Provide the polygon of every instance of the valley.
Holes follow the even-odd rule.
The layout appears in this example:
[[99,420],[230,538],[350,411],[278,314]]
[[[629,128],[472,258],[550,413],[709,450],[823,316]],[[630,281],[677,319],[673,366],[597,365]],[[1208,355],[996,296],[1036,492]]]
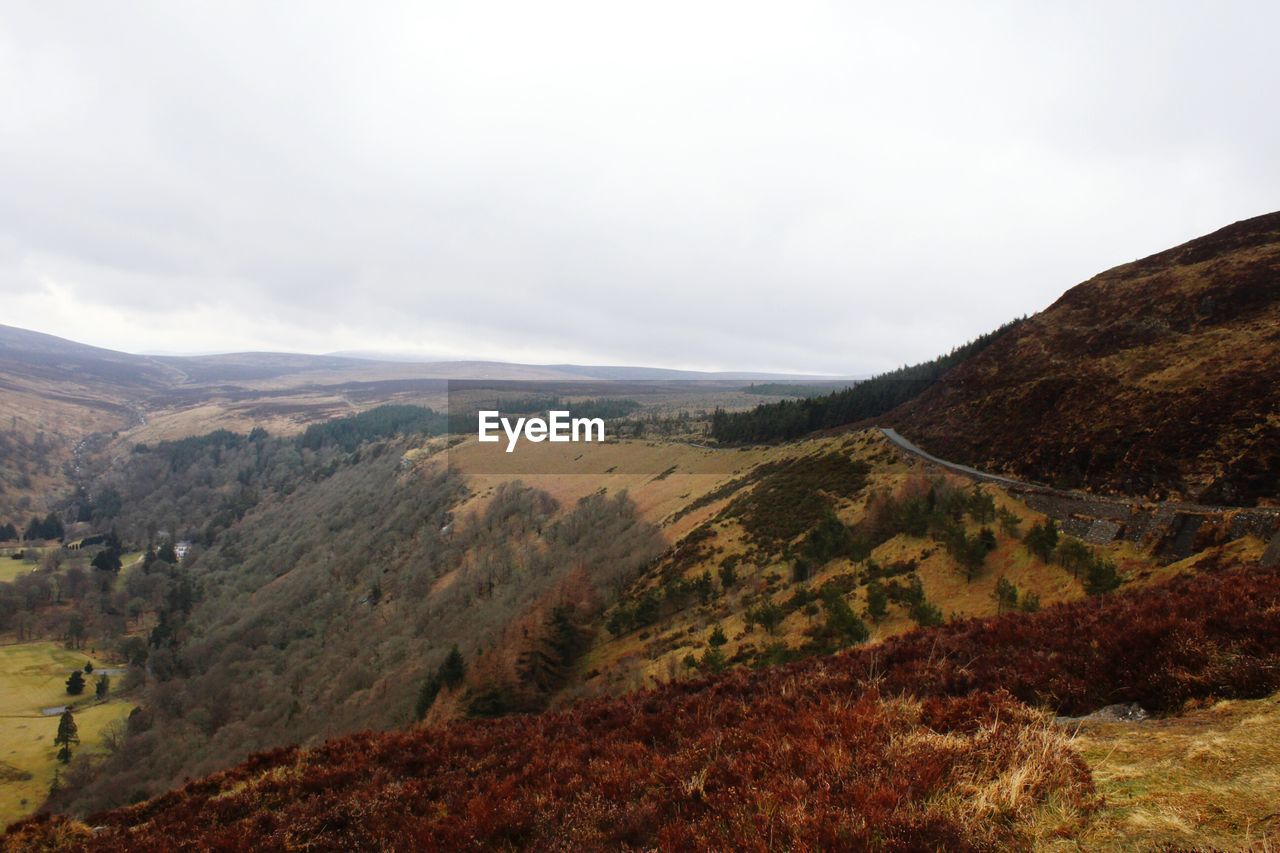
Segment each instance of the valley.
[[[4,836],[7,847],[127,849],[181,832],[195,846],[377,846],[389,836],[431,846],[718,846],[729,845],[1121,849],[1137,844],[1208,845],[1277,837],[1261,804],[1275,784],[1261,761],[1234,760],[1263,741],[1279,684],[1280,511],[1270,470],[1271,387],[1239,392],[1232,361],[1173,369],[1190,350],[1253,340],[1246,367],[1266,380],[1277,294],[1269,277],[1280,240],[1272,214],[1085,281],[1049,308],[927,362],[841,388],[720,377],[610,376],[573,366],[379,364],[335,357],[248,354],[184,359],[130,356],[0,329],[9,421],[0,522],[15,526],[0,552],[0,676],[22,685],[4,721],[3,816],[20,820]],[[481,443],[473,414],[491,405],[530,418],[566,405],[603,413],[604,441]],[[104,702],[77,707],[81,742],[61,763],[37,708],[56,707],[60,670],[88,658],[117,672]],[[1123,313],[1123,306],[1172,283],[1159,324]],[[1205,414],[1184,430],[1151,413],[1175,398]],[[1088,716],[1117,703],[1136,703],[1150,719],[1109,721]],[[1174,755],[1190,750],[1198,760],[1170,770]],[[1134,411],[1160,427],[1141,433]],[[1089,394],[1067,379],[1092,376]]]

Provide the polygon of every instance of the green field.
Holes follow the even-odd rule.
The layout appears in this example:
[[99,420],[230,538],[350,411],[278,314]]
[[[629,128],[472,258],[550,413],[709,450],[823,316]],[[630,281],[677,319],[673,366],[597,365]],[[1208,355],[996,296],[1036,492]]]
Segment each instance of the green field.
[[[59,716],[42,716],[41,709],[68,704],[72,700],[81,743],[78,749],[98,750],[102,730],[108,724],[127,715],[134,708],[130,701],[119,699],[97,704],[93,696],[93,676],[88,676],[85,694],[76,698],[66,695],[64,683],[71,670],[81,668],[89,657],[80,652],[67,650],[54,643],[39,642],[0,646],[0,826],[34,811],[45,800],[57,763],[52,741],[58,726]],[[116,677],[114,686],[118,687],[120,679]],[[106,663],[95,659],[95,665]]]
[[14,560],[7,554],[0,554],[0,582],[10,582],[20,575],[31,572],[36,564],[33,560],[24,559]]
[[[51,549],[27,549],[25,559],[13,560],[10,555],[14,549],[0,550],[0,582],[10,582],[19,576],[30,572],[37,568],[44,552]],[[63,569],[74,565],[89,570],[90,554],[74,551],[64,553]],[[118,574],[123,577],[125,570],[139,564],[144,556],[143,551],[134,551],[121,554],[122,571]]]

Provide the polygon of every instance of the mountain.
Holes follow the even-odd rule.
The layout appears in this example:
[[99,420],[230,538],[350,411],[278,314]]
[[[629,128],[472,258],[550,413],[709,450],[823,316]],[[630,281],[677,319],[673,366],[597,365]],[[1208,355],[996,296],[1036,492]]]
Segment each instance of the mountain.
[[[563,375],[580,377],[586,379],[625,380],[758,380],[782,381],[829,380],[844,378],[818,374],[802,374],[738,371],[705,371],[637,366],[603,365],[550,364],[546,365],[519,365],[526,368],[537,368]],[[435,356],[406,353],[371,351],[342,351],[329,354],[336,357],[378,361],[436,365],[460,363],[486,367],[491,370],[515,366],[510,363],[490,361],[455,362]]]
[[1239,222],[1156,255],[1111,269],[1067,291],[1055,304],[1008,331],[910,402],[881,419],[936,456],[1058,485],[1081,486],[1100,491],[1236,505],[1280,503],[1280,216],[1278,212]]

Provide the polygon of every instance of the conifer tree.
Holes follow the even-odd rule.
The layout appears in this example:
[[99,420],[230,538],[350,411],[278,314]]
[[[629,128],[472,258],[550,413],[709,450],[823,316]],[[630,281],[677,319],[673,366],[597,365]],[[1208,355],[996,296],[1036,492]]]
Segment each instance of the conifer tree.
[[867,587],[867,613],[873,620],[878,621],[887,614],[888,594],[884,587],[878,581],[872,580]]
[[714,627],[708,641],[711,646],[716,647],[722,646],[727,643],[727,639],[723,631],[721,626],[717,623]]
[[66,681],[66,692],[71,695],[79,695],[83,692],[85,684],[83,673],[79,670],[75,670],[70,675]]
[[466,665],[464,659],[456,645],[454,645],[442,664],[439,671],[439,676],[442,683],[451,688],[455,687],[462,683],[466,673]]
[[67,708],[61,715],[58,729],[53,742],[60,747],[57,758],[65,764],[71,760],[71,744],[79,744],[78,728],[71,710]]

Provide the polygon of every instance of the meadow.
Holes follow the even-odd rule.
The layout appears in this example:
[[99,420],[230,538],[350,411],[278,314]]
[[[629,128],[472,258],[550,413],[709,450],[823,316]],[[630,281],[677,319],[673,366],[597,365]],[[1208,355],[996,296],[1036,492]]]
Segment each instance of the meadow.
[[113,722],[125,718],[134,706],[129,701],[112,699],[99,704],[93,694],[93,676],[88,676],[84,694],[73,698],[66,693],[65,681],[72,670],[81,669],[91,659],[97,668],[106,665],[82,652],[68,650],[52,642],[0,645],[0,824],[5,824],[31,813],[45,800],[58,765],[53,741],[59,722],[58,714],[42,714],[43,709],[72,704],[81,743],[77,750],[99,751],[103,729]]

